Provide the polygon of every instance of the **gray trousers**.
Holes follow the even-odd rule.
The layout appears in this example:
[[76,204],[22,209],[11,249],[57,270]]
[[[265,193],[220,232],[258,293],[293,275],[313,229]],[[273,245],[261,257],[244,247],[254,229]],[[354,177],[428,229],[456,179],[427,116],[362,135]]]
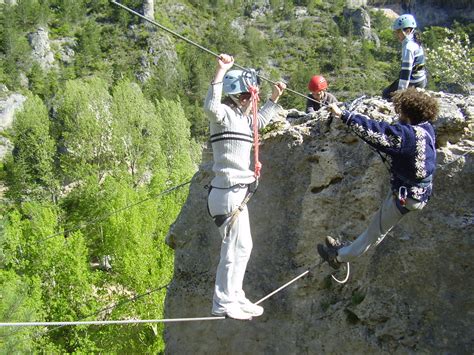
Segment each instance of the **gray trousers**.
[[[213,300],[213,311],[224,311],[234,307],[238,307],[239,302],[244,302],[246,298],[242,286],[247,264],[250,257],[253,244],[251,235],[248,210],[246,205],[229,230],[229,219],[218,229],[222,239],[220,259],[217,269],[214,295]],[[246,196],[248,186],[242,187],[237,186],[229,189],[223,189],[213,188],[209,195],[208,202],[209,210],[212,216],[226,214],[238,208]]]
[[[404,215],[400,211],[396,205],[396,199],[390,191],[387,197],[378,211],[373,217],[367,229],[351,244],[338,250],[337,260],[343,262],[350,262],[367,251],[372,245],[377,246],[385,237],[390,230],[401,220]],[[420,210],[426,205],[426,202],[422,202],[409,198],[408,198],[405,206],[409,211]]]

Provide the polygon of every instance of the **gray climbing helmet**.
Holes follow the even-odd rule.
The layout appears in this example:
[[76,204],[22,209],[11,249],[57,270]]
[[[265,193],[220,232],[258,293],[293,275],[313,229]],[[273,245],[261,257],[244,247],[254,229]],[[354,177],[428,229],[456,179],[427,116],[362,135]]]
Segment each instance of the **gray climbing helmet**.
[[226,73],[223,80],[223,92],[227,95],[234,95],[242,93],[249,92],[249,85],[257,86],[258,84],[256,73],[253,69],[245,70],[239,70],[231,70]]
[[392,30],[396,30],[408,28],[416,28],[417,26],[415,18],[410,14],[405,14],[400,16],[394,21],[394,22],[392,26]]

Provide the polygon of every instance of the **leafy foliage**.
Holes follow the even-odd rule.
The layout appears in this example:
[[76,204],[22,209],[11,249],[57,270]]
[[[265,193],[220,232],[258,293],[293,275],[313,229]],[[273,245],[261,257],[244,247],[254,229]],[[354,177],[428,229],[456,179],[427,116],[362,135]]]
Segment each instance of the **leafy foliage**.
[[[156,199],[162,191],[189,179],[199,162],[200,146],[208,137],[208,123],[202,105],[215,65],[215,58],[146,24],[105,0],[18,0],[16,5],[0,4],[0,82],[28,97],[11,130],[2,134],[11,139],[15,149],[2,165],[0,179],[7,189],[0,219],[0,318],[4,321],[152,318],[162,318],[166,289],[156,290],[171,280],[173,269],[173,251],[165,244],[165,237],[188,195],[185,188]],[[233,54],[240,65],[259,68],[264,75],[276,80],[285,79],[292,89],[305,93],[310,75],[322,74],[329,80],[329,90],[342,101],[364,93],[377,94],[399,74],[399,45],[393,37],[389,21],[379,12],[372,12],[372,27],[380,39],[380,45],[360,39],[342,12],[345,1],[298,0],[261,2],[212,0],[180,2],[160,0],[155,3],[155,20],[213,51]],[[163,325],[137,325],[116,327],[69,327],[13,331],[3,327],[0,334],[0,352],[89,353],[163,353]],[[425,30],[424,40],[429,50],[428,65],[433,74],[432,88],[444,88],[445,82],[466,84],[472,77],[472,52],[473,25],[454,24],[452,34],[435,27]],[[56,59],[53,67],[46,69],[32,59],[29,34],[42,26],[48,33]],[[280,102],[285,107],[304,108],[305,98],[285,93]],[[123,5],[141,11],[143,0],[122,0]],[[267,83],[262,83],[262,97],[268,96],[271,89]],[[126,301],[137,295],[146,295],[133,302]]]

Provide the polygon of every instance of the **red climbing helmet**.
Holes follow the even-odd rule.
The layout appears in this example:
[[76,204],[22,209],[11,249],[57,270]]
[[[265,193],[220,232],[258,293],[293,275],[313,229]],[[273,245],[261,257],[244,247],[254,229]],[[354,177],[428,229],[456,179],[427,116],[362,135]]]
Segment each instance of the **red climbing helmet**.
[[323,76],[319,75],[314,75],[310,80],[308,84],[308,88],[311,92],[315,92],[320,91],[327,89],[328,85],[327,81],[326,80]]

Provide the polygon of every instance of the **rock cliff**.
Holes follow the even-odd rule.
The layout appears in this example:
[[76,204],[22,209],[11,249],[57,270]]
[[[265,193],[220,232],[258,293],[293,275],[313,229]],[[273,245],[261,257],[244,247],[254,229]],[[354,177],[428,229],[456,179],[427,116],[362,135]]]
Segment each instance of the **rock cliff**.
[[26,100],[26,97],[20,94],[10,92],[6,86],[0,83],[0,161],[10,152],[12,148],[12,144],[7,138],[2,135],[3,132],[9,128],[10,128],[13,122],[15,112],[22,108],[23,104]]
[[420,26],[422,27],[434,25],[442,26],[452,24],[454,20],[460,21],[468,23],[474,21],[474,2],[471,0],[369,0],[368,5],[392,8],[396,13],[411,13],[415,15]]
[[[435,179],[435,192],[428,206],[421,212],[408,215],[387,237],[384,242],[352,264],[352,274],[347,284],[339,285],[330,280],[330,268],[325,264],[263,303],[265,314],[249,322],[229,320],[170,324],[166,326],[165,337],[168,354],[225,354],[420,353],[470,353],[474,347],[474,280],[472,276],[474,255],[474,175],[473,160],[474,96],[467,97],[431,92],[441,101],[441,112],[437,123],[438,167]],[[331,121],[326,112],[322,111],[315,117],[296,117],[271,125],[262,137],[261,152],[263,171],[259,190],[249,204],[254,247],[243,288],[251,300],[257,300],[320,261],[314,246],[328,234],[352,239],[362,232],[388,190],[388,173],[377,155],[338,121]],[[206,210],[207,191],[203,188],[212,178],[210,151],[205,153],[204,162],[192,180],[188,199],[167,238],[168,244],[175,249],[175,273],[167,294],[165,318],[209,316],[216,268],[219,256],[220,237]],[[370,97],[359,104],[356,110],[390,122],[393,115],[392,105],[382,100]]]

